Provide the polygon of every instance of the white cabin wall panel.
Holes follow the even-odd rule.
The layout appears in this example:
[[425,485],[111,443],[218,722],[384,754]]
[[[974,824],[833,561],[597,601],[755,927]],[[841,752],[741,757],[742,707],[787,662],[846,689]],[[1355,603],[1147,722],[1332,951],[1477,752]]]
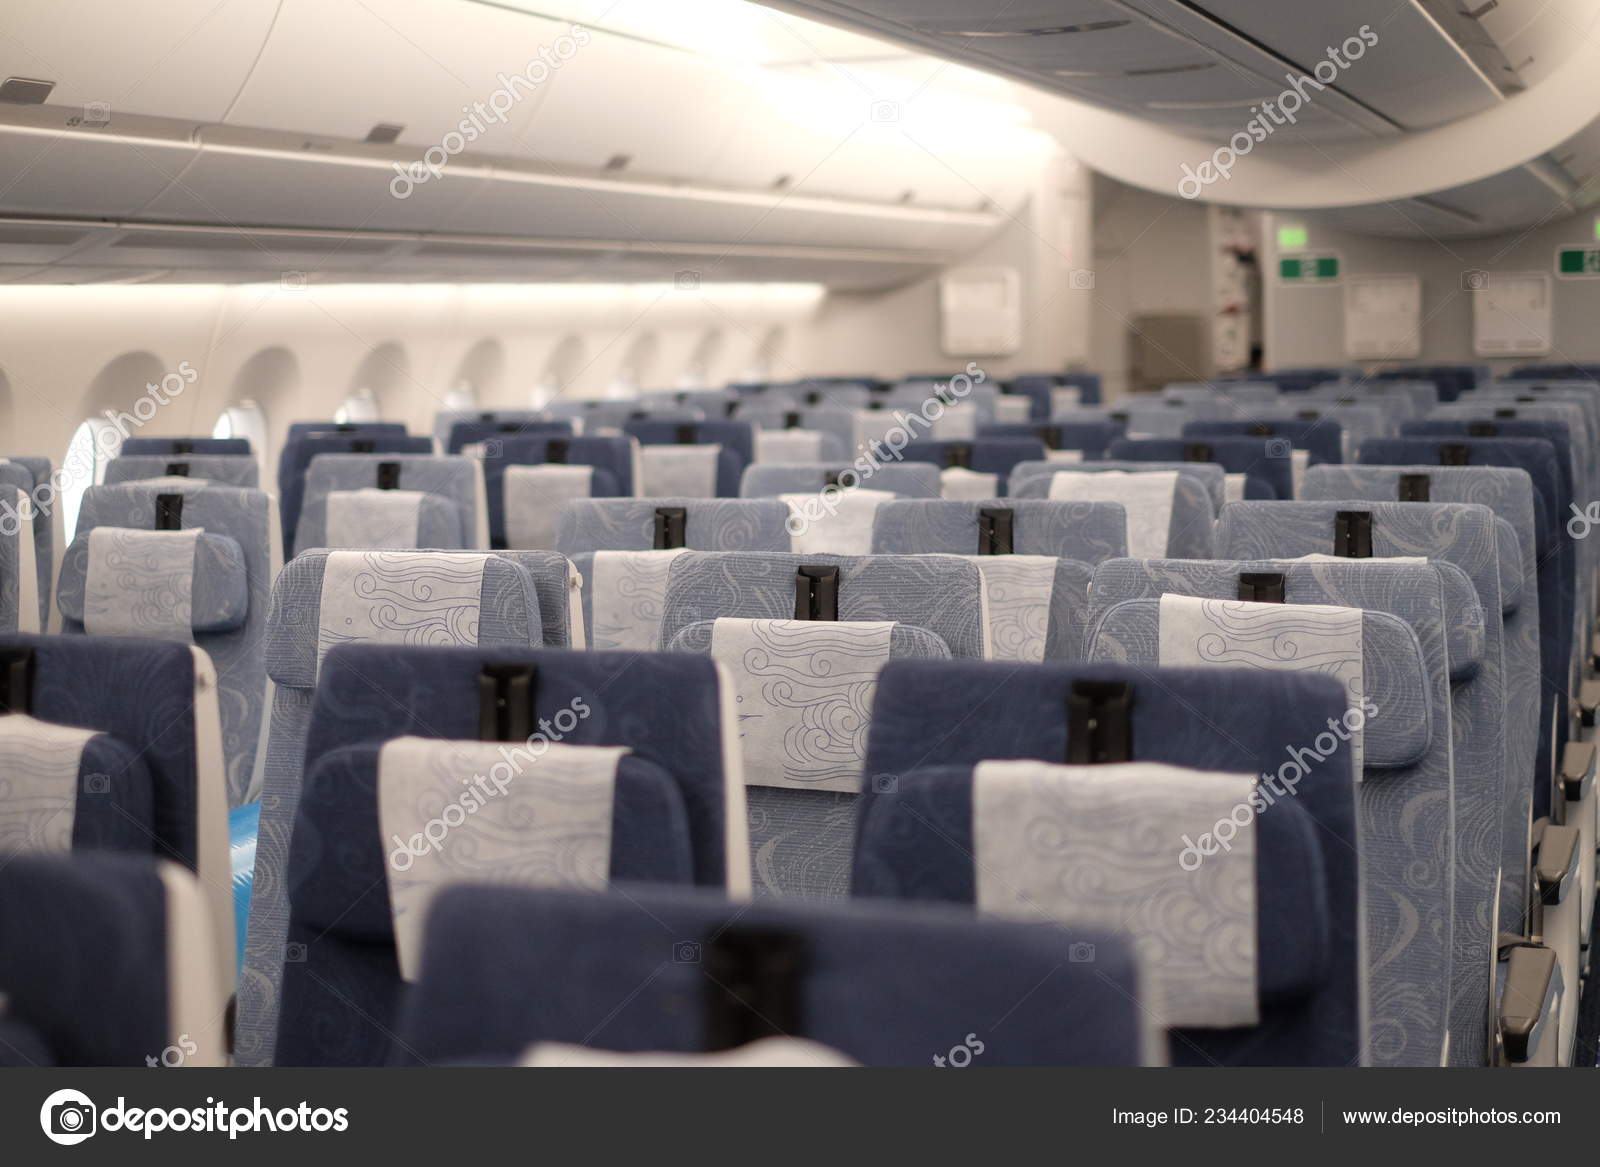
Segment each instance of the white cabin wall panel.
[[[1537,229],[1489,238],[1450,241],[1400,240],[1354,234],[1313,215],[1280,212],[1270,217],[1265,233],[1265,296],[1269,302],[1266,358],[1270,366],[1342,364],[1343,311],[1342,288],[1337,284],[1320,287],[1285,287],[1271,275],[1277,270],[1276,226],[1305,226],[1309,232],[1307,252],[1339,252],[1345,272],[1360,274],[1417,274],[1422,278],[1422,363],[1481,363],[1473,351],[1473,302],[1467,286],[1469,272],[1553,272],[1559,247],[1593,245],[1594,219],[1592,213],[1556,220]],[[1600,314],[1600,280],[1554,280],[1551,360],[1584,363],[1600,362],[1600,335],[1592,323]],[[1487,362],[1502,373],[1528,360],[1524,358]]]
[[223,6],[212,0],[162,0],[159,12],[128,0],[8,0],[0,12],[0,75],[55,81],[49,104],[64,107],[105,106],[113,126],[119,113],[137,113],[201,123],[219,121],[244,82],[270,28],[279,0],[230,0]]
[[[361,142],[379,122],[403,126],[398,141],[421,151],[440,142],[470,115],[461,107],[491,100],[497,90],[507,89],[499,75],[520,73],[571,29],[569,25],[486,5],[430,0],[286,0],[256,66],[227,119],[228,125],[272,129]],[[554,84],[547,80],[541,85],[517,85],[503,123],[480,120],[486,128],[472,148],[475,153],[508,153]]]

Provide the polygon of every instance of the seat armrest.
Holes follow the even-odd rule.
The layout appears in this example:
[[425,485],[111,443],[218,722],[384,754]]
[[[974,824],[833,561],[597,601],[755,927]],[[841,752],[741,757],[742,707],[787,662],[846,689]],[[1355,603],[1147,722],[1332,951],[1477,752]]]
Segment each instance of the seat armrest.
[[1588,728],[1596,725],[1596,712],[1600,707],[1600,679],[1588,679],[1581,683],[1577,700],[1579,716],[1583,727]]
[[1546,906],[1560,905],[1576,882],[1579,866],[1580,838],[1579,828],[1575,826],[1558,826],[1542,821],[1536,835],[1535,848],[1535,873],[1540,902]]
[[1561,777],[1565,800],[1569,803],[1579,802],[1586,798],[1592,789],[1596,774],[1597,749],[1594,743],[1571,741],[1565,746],[1561,761]]
[[1505,1061],[1516,1065],[1530,1060],[1547,1028],[1554,1032],[1558,1012],[1556,1003],[1561,985],[1561,976],[1555,951],[1546,947],[1522,943],[1507,949],[1507,970],[1496,1016],[1498,1039]]

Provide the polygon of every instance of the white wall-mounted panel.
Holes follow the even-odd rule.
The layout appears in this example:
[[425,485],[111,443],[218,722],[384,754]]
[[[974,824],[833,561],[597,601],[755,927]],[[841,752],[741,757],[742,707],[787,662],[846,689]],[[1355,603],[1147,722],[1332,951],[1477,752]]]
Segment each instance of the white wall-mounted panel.
[[230,0],[220,7],[216,0],[163,0],[158,8],[123,0],[8,0],[0,9],[0,77],[17,76],[56,82],[49,103],[65,107],[107,105],[113,122],[121,112],[176,118],[197,123],[219,121],[242,85],[270,27],[279,0]]
[[1552,279],[1551,274],[1536,272],[1514,273],[1485,272],[1481,286],[1473,291],[1474,347],[1477,355],[1492,357],[1542,355],[1550,352],[1553,332]]
[[733,72],[702,56],[596,31],[589,44],[561,67],[526,135],[503,152],[539,164],[600,170],[613,159],[626,158],[628,173],[699,181],[729,138],[743,92]]
[[1020,271],[1013,267],[971,267],[947,271],[941,276],[939,287],[941,348],[949,356],[977,355],[1002,356],[1016,354],[1023,341],[1023,315]]
[[[424,150],[475,116],[484,129],[470,148],[477,153],[509,153],[560,73],[540,57],[542,48],[554,58],[572,39],[569,25],[482,4],[435,0],[286,0],[258,63],[227,120],[230,125],[271,129],[361,141],[379,122],[403,126],[397,141]],[[506,121],[490,120],[471,107],[494,102]],[[502,82],[530,69],[540,84]]]
[[1418,275],[1351,275],[1346,276],[1344,291],[1345,307],[1345,352],[1352,359],[1415,359],[1421,356],[1422,301],[1422,282]]

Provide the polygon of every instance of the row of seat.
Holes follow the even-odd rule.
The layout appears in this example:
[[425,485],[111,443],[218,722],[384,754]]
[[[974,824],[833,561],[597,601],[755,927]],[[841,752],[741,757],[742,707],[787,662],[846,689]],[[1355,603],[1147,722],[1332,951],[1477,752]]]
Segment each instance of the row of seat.
[[[450,1005],[405,1013],[452,974],[473,930],[513,918],[606,919],[620,901],[510,892],[487,917],[479,894],[446,896],[433,916],[460,944],[427,944],[415,908],[445,884],[483,879],[597,888],[610,882],[699,883],[737,895],[938,899],[1054,921],[1139,974],[1140,1008],[1180,1035],[1171,1056],[1223,1062],[1366,1061],[1381,1064],[1554,1060],[1571,1046],[1585,893],[1592,905],[1592,769],[1538,770],[1539,737],[1561,716],[1525,678],[1566,672],[1593,622],[1593,593],[1553,644],[1540,635],[1541,562],[1518,521],[1540,500],[1526,471],[1475,466],[1311,467],[1302,503],[1218,502],[1223,470],[1197,463],[1135,473],[1066,462],[1049,468],[1037,499],[880,501],[867,521],[870,555],[791,551],[802,511],[793,500],[568,500],[557,529],[563,553],[307,552],[278,576],[264,633],[274,697],[250,938],[240,990],[239,1060],[338,1063],[396,1059],[396,1026],[454,1029]],[[1052,622],[1065,569],[1068,636],[1044,634],[1040,665],[981,663],[1005,639],[985,606],[1016,586]],[[1137,1062],[1154,1056],[1148,1028],[1109,1014],[1036,1060]],[[548,724],[540,757],[512,800],[467,808],[447,793],[514,760],[469,741],[528,742]],[[448,1056],[515,1056],[508,1041],[582,1039],[529,1010],[529,1027]],[[1169,558],[1184,483],[1205,553]],[[518,804],[565,808],[549,840],[517,833]],[[852,914],[777,912],[804,944]],[[1175,879],[1179,838],[1201,840],[1200,882]],[[1121,872],[1103,903],[1066,872]],[[548,651],[622,637],[648,655]],[[563,983],[559,999],[598,1022],[599,996]],[[643,1048],[699,1046],[642,1020]],[[772,982],[766,941],[746,951],[752,981]],[[862,1048],[864,1038],[830,1043],[865,1061],[921,1060]],[[1227,938],[1218,950],[1184,947],[1191,932]],[[1155,841],[1117,822],[1171,824]],[[581,806],[566,782],[609,795]],[[502,992],[478,1014],[519,1010]],[[1144,521],[1165,491],[1167,523]],[[836,501],[871,492],[836,483]]]

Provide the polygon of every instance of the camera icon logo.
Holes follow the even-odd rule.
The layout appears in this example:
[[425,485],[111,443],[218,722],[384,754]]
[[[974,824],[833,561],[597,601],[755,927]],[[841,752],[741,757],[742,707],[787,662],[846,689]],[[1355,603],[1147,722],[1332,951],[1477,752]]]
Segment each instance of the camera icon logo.
[[701,280],[699,271],[689,270],[682,270],[675,273],[674,280],[674,288],[679,291],[697,291],[700,287]]
[[1487,286],[1489,281],[1489,272],[1477,269],[1473,269],[1463,272],[1462,277],[1462,289],[1468,291],[1484,290]]
[[300,942],[291,942],[285,945],[285,962],[290,963],[305,963],[307,956],[307,949],[305,944]]
[[700,963],[702,954],[702,946],[699,942],[691,941],[681,941],[675,943],[673,947],[673,959],[675,963],[684,964],[695,964]]
[[900,121],[901,107],[898,102],[882,100],[872,102],[870,113],[870,120],[875,123],[893,123]]
[[109,124],[111,117],[111,108],[108,102],[89,102],[82,107],[81,124],[86,127],[103,127]]
[[1085,269],[1072,269],[1069,274],[1069,285],[1071,289],[1079,291],[1088,290],[1094,290],[1096,286],[1096,274],[1093,270]]
[[301,271],[287,271],[282,274],[280,282],[283,290],[294,291],[304,290],[307,285],[306,273]]
[[482,445],[484,459],[493,459],[500,458],[503,453],[503,442],[499,439],[487,439]]
[[110,775],[103,773],[92,773],[84,776],[84,790],[86,794],[99,795],[108,793],[110,789]]
[[872,777],[871,784],[874,794],[894,794],[898,792],[898,776],[893,774],[877,774]]
[[75,1145],[93,1136],[97,1130],[97,1109],[92,1100],[77,1090],[64,1089],[53,1092],[43,1103],[40,1113],[41,1128],[48,1139],[60,1145]]
[[1276,459],[1285,459],[1291,456],[1292,449],[1291,444],[1288,440],[1280,438],[1273,438],[1266,443],[1266,457]]
[[1068,956],[1069,963],[1094,963],[1096,956],[1096,945],[1086,942],[1076,942],[1069,947]]

